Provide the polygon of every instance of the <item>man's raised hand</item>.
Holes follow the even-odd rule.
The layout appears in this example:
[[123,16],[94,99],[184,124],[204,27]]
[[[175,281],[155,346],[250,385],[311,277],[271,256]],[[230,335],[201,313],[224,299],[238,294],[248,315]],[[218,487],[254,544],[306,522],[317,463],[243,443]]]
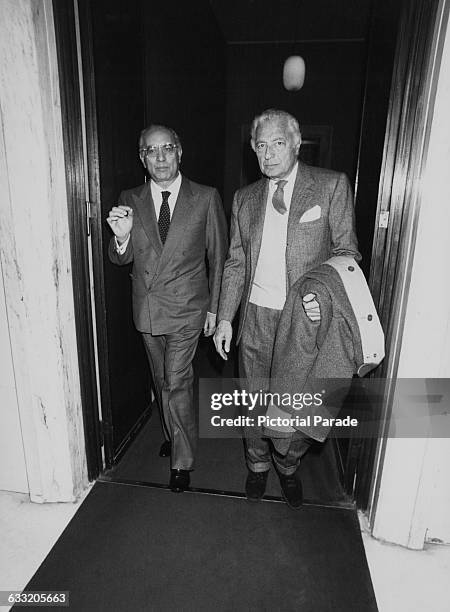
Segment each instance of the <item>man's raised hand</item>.
[[113,232],[117,238],[119,244],[125,242],[131,231],[133,224],[133,209],[127,206],[120,205],[118,206],[114,206],[109,212],[107,219],[106,219]]

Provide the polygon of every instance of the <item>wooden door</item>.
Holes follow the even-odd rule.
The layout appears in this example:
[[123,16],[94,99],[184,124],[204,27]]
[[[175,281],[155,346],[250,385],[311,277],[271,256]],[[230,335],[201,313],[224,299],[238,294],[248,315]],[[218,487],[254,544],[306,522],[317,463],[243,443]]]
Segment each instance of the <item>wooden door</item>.
[[142,34],[141,2],[134,0],[124,3],[119,0],[97,0],[93,2],[82,0],[78,3],[82,53],[84,93],[92,222],[93,262],[94,269],[99,371],[106,466],[111,466],[128,444],[149,414],[151,401],[150,374],[141,336],[135,329],[132,318],[130,266],[115,266],[108,260],[107,251],[112,234],[105,220],[110,209],[117,201],[121,191],[144,183],[144,173],[137,154],[138,135],[145,124],[145,99]]

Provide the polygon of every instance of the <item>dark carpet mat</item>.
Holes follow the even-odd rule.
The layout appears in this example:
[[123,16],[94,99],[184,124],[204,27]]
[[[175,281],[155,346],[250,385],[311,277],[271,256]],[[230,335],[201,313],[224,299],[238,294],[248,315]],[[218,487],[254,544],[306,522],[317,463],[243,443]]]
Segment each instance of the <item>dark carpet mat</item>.
[[[191,476],[192,487],[232,492],[243,493],[246,475],[243,443],[241,439],[200,439],[196,459],[196,467]],[[169,478],[169,459],[157,456],[163,439],[159,416],[155,408],[153,418],[145,425],[120,461],[120,463],[106,474],[106,478],[142,482],[158,483],[166,486]],[[333,442],[331,440],[323,444],[314,445],[302,461],[300,471],[306,501],[320,504],[351,505],[351,501],[345,493],[340,482]],[[194,368],[196,379],[225,377],[232,378],[237,375],[236,368],[236,349],[232,350],[228,361],[224,362],[216,353],[211,339],[201,337],[194,361]],[[270,496],[281,496],[278,478],[272,469],[269,475],[266,492]]]
[[349,510],[306,506],[294,512],[284,504],[275,502],[250,503],[245,500],[194,493],[174,494],[167,490],[109,483],[96,484],[25,590],[70,590],[70,608],[71,612],[156,611],[230,611],[375,612],[377,608],[362,542],[356,512]]
[[[246,475],[246,470],[242,439],[200,439],[196,459],[196,468],[191,474],[191,487],[243,493]],[[163,439],[158,415],[155,414],[141,431],[117,466],[106,473],[105,478],[133,481],[168,484],[170,462],[168,458],[159,458],[158,453]],[[305,500],[313,503],[326,504],[350,504],[341,486],[332,444],[332,440],[311,449],[302,461],[300,470],[304,491]],[[278,479],[272,467],[269,476],[266,493],[270,496],[280,496],[280,489]]]

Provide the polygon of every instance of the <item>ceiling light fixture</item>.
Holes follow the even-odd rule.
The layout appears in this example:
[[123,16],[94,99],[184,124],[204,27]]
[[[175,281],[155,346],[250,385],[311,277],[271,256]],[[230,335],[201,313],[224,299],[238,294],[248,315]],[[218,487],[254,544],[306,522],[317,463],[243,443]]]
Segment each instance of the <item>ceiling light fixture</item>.
[[304,83],[305,77],[305,62],[301,56],[291,56],[285,60],[283,71],[283,83],[285,88],[289,91],[297,91],[301,89]]

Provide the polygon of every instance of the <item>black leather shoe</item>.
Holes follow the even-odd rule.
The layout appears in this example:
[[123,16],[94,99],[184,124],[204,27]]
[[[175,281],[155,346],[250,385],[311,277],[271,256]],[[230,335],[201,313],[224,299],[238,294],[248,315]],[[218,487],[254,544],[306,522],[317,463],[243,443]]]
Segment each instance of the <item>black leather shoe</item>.
[[263,472],[253,472],[249,470],[245,485],[245,491],[248,501],[259,501],[263,496],[265,492],[268,475],[268,470]]
[[170,457],[171,455],[171,443],[168,439],[162,443],[162,444],[159,451],[159,456],[162,457]]
[[302,505],[303,501],[303,495],[302,484],[300,478],[295,474],[287,476],[285,475],[279,474],[279,478],[281,487],[282,495],[288,506],[294,509],[298,508]]
[[173,492],[183,492],[189,488],[190,480],[189,471],[185,470],[177,469],[172,469],[169,484],[169,486]]

